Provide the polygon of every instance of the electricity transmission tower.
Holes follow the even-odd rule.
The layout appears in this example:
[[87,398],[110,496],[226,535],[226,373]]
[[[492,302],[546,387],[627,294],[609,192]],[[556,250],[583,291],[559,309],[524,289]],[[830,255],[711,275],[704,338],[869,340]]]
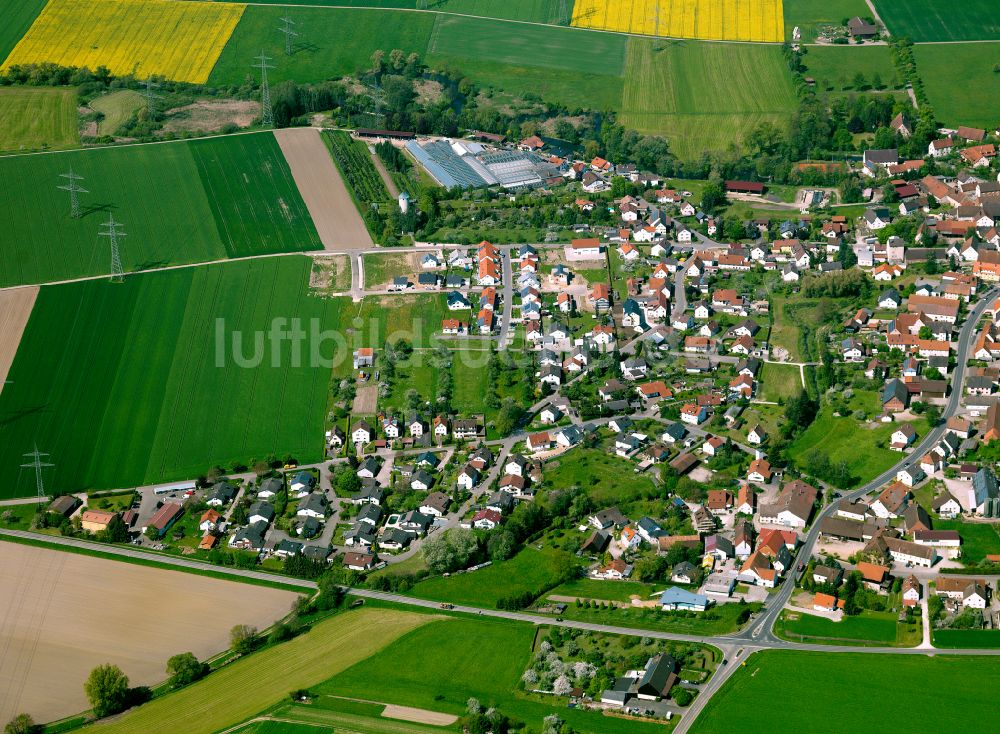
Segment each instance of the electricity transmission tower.
[[371,116],[372,120],[371,124],[375,127],[381,127],[384,123],[384,110],[386,106],[386,99],[384,91],[379,83],[377,78],[373,78],[372,82],[366,85],[366,97],[370,102],[365,111]]
[[285,37],[285,52],[286,56],[292,56],[292,49],[293,39],[300,35],[291,27],[295,25],[295,21],[286,15],[280,19],[284,24],[284,26],[278,29]]
[[428,0],[417,0],[416,7],[417,10],[428,10]]
[[109,230],[100,232],[100,236],[104,236],[109,237],[111,246],[111,276],[110,280],[114,282],[121,282],[123,279],[123,270],[120,255],[120,251],[118,238],[128,236],[123,232],[119,232],[118,229],[123,224],[114,220],[113,215],[109,215],[109,221],[103,224]]
[[266,70],[276,68],[266,63],[272,59],[266,56],[263,50],[259,56],[254,58],[260,63],[253,66],[259,66],[261,74],[261,119],[264,126],[269,128],[273,127],[273,111],[271,106],[269,86]]
[[22,456],[31,459],[30,463],[22,464],[21,468],[34,468],[36,484],[36,496],[39,504],[42,504],[46,498],[42,470],[54,466],[54,464],[42,461],[43,457],[49,456],[49,454],[38,451],[37,445],[35,445],[33,452],[27,453]]
[[71,167],[68,173],[59,174],[60,178],[69,179],[67,184],[58,186],[59,190],[64,190],[70,192],[70,214],[71,218],[81,218],[78,193],[88,193],[88,191],[77,184],[77,181],[83,180],[83,177],[75,174]]
[[148,114],[151,118],[155,112],[155,100],[162,97],[152,91],[160,86],[154,83],[152,77],[149,77],[145,82],[145,89],[141,94],[145,100],[146,108]]

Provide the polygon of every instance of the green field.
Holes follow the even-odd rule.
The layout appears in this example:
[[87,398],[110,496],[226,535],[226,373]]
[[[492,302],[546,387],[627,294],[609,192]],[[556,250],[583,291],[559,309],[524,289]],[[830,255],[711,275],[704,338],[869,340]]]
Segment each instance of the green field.
[[636,474],[630,462],[607,453],[601,449],[576,448],[572,452],[544,465],[545,485],[560,488],[576,486],[583,488],[599,508],[615,504],[621,505],[655,493],[655,486],[649,476]]
[[16,44],[26,32],[46,4],[47,0],[8,0],[0,5],[0,61],[5,60]]
[[408,593],[414,597],[489,608],[493,608],[498,600],[524,591],[541,592],[555,585],[557,573],[554,562],[555,552],[548,550],[541,551],[528,547],[509,560],[470,573],[454,574],[448,577],[438,576],[420,582]]
[[799,367],[795,365],[765,364],[760,377],[762,386],[759,398],[763,400],[775,402],[795,396],[803,389],[801,376]]
[[621,100],[626,41],[622,35],[595,33],[578,29],[534,26],[479,19],[439,15],[436,20],[427,49],[428,62],[434,67],[456,68],[478,83],[520,95],[531,93],[540,96],[546,101],[571,107],[587,107],[599,110],[618,108]]
[[783,637],[794,641],[815,642],[830,641],[835,642],[852,641],[890,645],[897,643],[897,631],[896,614],[868,612],[857,616],[846,616],[839,622],[810,614],[798,613],[796,619],[790,618],[787,611],[779,623]]
[[935,647],[955,649],[963,648],[967,649],[972,648],[980,649],[1000,647],[1000,630],[993,629],[983,630],[958,630],[946,629],[944,630],[934,630],[933,635],[933,643]]
[[962,125],[989,128],[997,124],[999,115],[994,101],[1000,96],[1000,74],[994,72],[994,67],[1000,63],[1000,44],[988,43],[970,43],[966,44],[920,45],[913,47],[919,73],[937,117],[942,123],[952,126]]
[[[818,734],[829,731],[832,721],[842,730],[881,734],[898,734],[902,720],[911,734],[932,734],[961,725],[962,720],[993,717],[994,701],[982,693],[1000,686],[1000,668],[993,657],[981,657],[839,654],[792,651],[768,651],[754,654],[708,703],[690,730],[696,734],[767,731]],[[783,692],[780,706],[747,706],[748,701],[763,700],[779,689]],[[933,695],[920,695],[932,685]]]
[[854,82],[857,74],[861,73],[870,86],[876,73],[880,77],[886,88],[896,87],[897,75],[887,46],[868,45],[859,47],[829,45],[808,47],[807,51],[802,58],[805,68],[804,75],[816,79],[816,88],[820,91],[855,91]]
[[759,44],[726,44],[629,38],[626,57],[626,80],[620,119],[623,124],[644,133],[666,135],[673,153],[682,158],[695,158],[705,151],[726,149],[733,142],[738,142],[760,123],[770,122],[782,128],[797,104],[791,76],[779,47]]
[[[224,466],[291,452],[301,460],[320,460],[330,367],[309,367],[312,348],[329,359],[335,344],[304,341],[300,366],[293,365],[293,351],[287,340],[282,343],[272,364],[272,349],[264,334],[279,319],[298,318],[307,332],[313,318],[321,329],[337,329],[342,300],[312,298],[307,292],[310,259],[284,256],[128,277],[123,284],[91,281],[42,288],[10,374],[12,382],[0,396],[0,497],[34,494],[33,477],[17,468],[36,442],[57,467],[47,476],[49,487],[64,490],[132,486],[197,476],[218,463]],[[240,367],[230,347],[235,332],[242,333],[241,353],[251,366]],[[262,343],[260,366],[253,366],[254,341]]]
[[905,36],[916,42],[942,41],[985,40],[1000,40],[1000,19],[997,15],[996,3],[992,0],[967,0],[957,5],[944,5],[933,0],[908,0],[904,3],[897,0],[872,0],[880,16],[893,36]]
[[516,690],[521,673],[529,665],[536,628],[526,624],[480,618],[475,620],[459,619],[433,622],[406,635],[376,654],[313,689],[318,693],[421,708],[445,713],[464,714],[469,697],[478,698],[484,707],[494,706],[509,717],[526,723],[532,731],[538,731],[545,716],[555,712],[577,734],[626,734],[663,731],[662,725],[628,720],[565,707],[558,699],[528,699]]
[[784,0],[783,7],[786,40],[791,41],[793,30],[797,25],[801,30],[803,43],[812,43],[816,38],[818,25],[840,25],[843,20],[855,16],[867,17],[871,13],[864,0]]
[[[337,78],[369,68],[371,55],[377,48],[389,53],[393,48],[424,55],[434,18],[432,14],[386,10],[315,8],[295,8],[248,6],[210,76],[209,83],[213,85],[239,85],[249,76],[257,78],[252,67],[254,57],[263,51],[273,58],[276,68],[268,73],[272,83],[288,80],[304,83]],[[284,36],[276,30],[281,26],[280,18],[286,14],[294,20],[299,34],[294,53],[290,56],[284,55]]]
[[[100,734],[143,734],[154,731],[174,731],[189,734],[211,734],[248,718],[286,698],[290,690],[312,686],[370,656],[401,636],[428,622],[430,617],[392,610],[363,610],[339,615],[316,625],[308,632],[286,643],[268,648],[225,667],[197,683],[157,699],[110,722],[94,725],[86,730]],[[296,731],[277,729],[287,734]]]
[[667,584],[647,584],[639,582],[623,581],[608,581],[585,578],[580,578],[562,584],[548,592],[548,595],[567,596],[574,596],[582,598],[621,601],[629,601],[634,594],[645,599],[650,598],[654,592],[662,592]]
[[98,122],[98,135],[114,135],[118,128],[130,118],[132,114],[141,108],[145,103],[143,97],[137,91],[124,89],[114,91],[100,96],[92,100],[89,106],[94,110],[102,114],[103,118]]
[[[56,154],[0,158],[0,179],[6,183],[5,197],[0,198],[0,221],[6,222],[5,246],[0,254],[0,286],[47,282],[111,272],[107,238],[98,235],[110,215],[123,224],[121,255],[125,272],[174,264],[216,260],[245,255],[321,248],[320,240],[272,133],[210,138],[196,141],[74,151]],[[82,217],[70,218],[68,194],[56,187],[65,182],[59,175],[71,169],[83,178],[80,184],[89,192],[80,195]]]
[[0,150],[8,151],[70,148],[79,144],[78,123],[76,104],[77,91],[70,88],[18,87],[0,87]]

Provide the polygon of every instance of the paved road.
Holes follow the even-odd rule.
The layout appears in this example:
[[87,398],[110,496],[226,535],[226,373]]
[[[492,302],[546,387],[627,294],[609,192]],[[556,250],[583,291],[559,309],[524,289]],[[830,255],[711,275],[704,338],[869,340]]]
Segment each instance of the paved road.
[[501,249],[503,286],[502,296],[503,302],[503,313],[498,345],[498,350],[506,350],[512,333],[511,324],[513,305],[513,275],[511,262],[512,252],[512,245]]

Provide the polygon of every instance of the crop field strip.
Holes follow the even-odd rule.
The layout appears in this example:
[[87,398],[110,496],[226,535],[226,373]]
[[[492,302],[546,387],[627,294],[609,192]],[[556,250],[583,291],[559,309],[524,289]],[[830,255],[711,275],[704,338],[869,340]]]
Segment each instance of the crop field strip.
[[693,43],[682,41],[665,42],[630,37],[627,48],[625,79],[642,79],[643,84],[625,84],[620,120],[626,126],[648,134],[666,135],[675,154],[682,158],[693,158],[708,150],[724,150],[733,139],[739,139],[761,122],[779,123],[793,112],[797,101],[792,80],[779,47],[759,44]]
[[[123,224],[127,236],[122,242],[122,259],[126,272],[169,265],[225,259],[229,256],[321,249],[320,240],[273,135],[267,132],[191,141],[74,151],[50,155],[0,157],[0,177],[6,184],[6,195],[0,199],[0,220],[10,237],[0,253],[0,286],[42,283],[109,273],[110,257],[106,239],[97,235],[110,213]],[[89,193],[81,195],[82,218],[70,219],[68,195],[56,187],[65,181],[59,177],[72,167]]]
[[[219,462],[225,465],[287,451],[311,461],[322,456],[322,431],[331,371],[322,365],[310,366],[308,351],[296,367],[286,341],[273,366],[268,343],[261,363],[241,366],[228,350],[220,367],[216,355],[216,319],[223,319],[226,335],[236,330],[243,334],[242,355],[253,357],[254,333],[270,330],[274,318],[298,318],[307,330],[313,319],[325,329],[337,329],[344,299],[319,299],[307,295],[311,261],[303,256],[259,259],[127,277],[123,284],[91,281],[41,288],[10,373],[11,382],[0,396],[0,497],[33,493],[33,478],[18,469],[22,454],[37,442],[57,466],[49,478],[62,488],[119,487],[194,477]],[[327,360],[335,354],[329,343],[322,353]]]
[[[575,0],[572,25],[580,27],[663,37],[708,40],[746,41],[780,43],[784,40],[782,0]],[[660,20],[657,26],[657,12]]]
[[243,4],[163,0],[50,0],[7,57],[1,69],[17,64],[51,62],[66,66],[87,66],[93,69],[101,65],[120,75],[134,73],[141,78],[154,75],[192,83],[205,83],[222,50],[239,21],[244,9]]
[[991,40],[1000,40],[1000,18],[995,0],[964,0],[958,3],[943,3],[935,0],[873,0],[873,4],[892,35],[905,36],[916,42]]

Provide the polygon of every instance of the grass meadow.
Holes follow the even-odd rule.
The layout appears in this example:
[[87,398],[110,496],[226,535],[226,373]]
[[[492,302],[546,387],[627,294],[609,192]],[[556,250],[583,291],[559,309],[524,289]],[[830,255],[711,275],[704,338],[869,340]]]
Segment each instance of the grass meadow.
[[707,150],[725,150],[731,142],[738,142],[759,124],[768,122],[782,127],[797,104],[791,76],[779,47],[748,44],[723,44],[665,41],[631,38],[628,42],[626,58],[626,79],[643,81],[625,85],[620,115],[623,124],[642,133],[666,135],[674,155],[691,160]]
[[[855,482],[863,483],[877,476],[899,461],[899,453],[888,449],[889,439],[895,428],[893,424],[877,424],[874,428],[851,417],[836,417],[828,406],[820,410],[815,420],[786,450],[786,457],[804,470],[807,455],[814,449],[826,454],[834,465],[846,460]],[[926,421],[919,421],[914,426],[920,436],[924,435],[927,429]]]
[[121,89],[101,95],[90,102],[91,109],[101,113],[103,117],[98,124],[98,135],[113,135],[119,127],[129,119],[131,115],[143,107],[145,102],[141,94],[133,90]]
[[546,100],[571,107],[588,107],[599,110],[616,108],[621,102],[626,39],[619,35],[590,33],[576,29],[534,26],[481,19],[439,15],[436,20],[427,48],[428,62],[433,66],[460,69],[474,81],[518,95],[535,94]]
[[[322,248],[318,235],[273,135],[266,133],[182,142],[65,152],[54,155],[0,157],[0,179],[6,183],[6,195],[0,199],[0,221],[7,222],[7,243],[0,254],[0,286],[47,282],[110,273],[110,257],[107,240],[98,234],[111,214],[121,224],[127,236],[121,241],[121,255],[125,272],[171,265],[220,259],[235,256]],[[69,195],[56,187],[66,182],[59,175],[71,169],[84,178],[80,183],[88,192],[80,195],[82,215],[78,220],[69,216]]]
[[790,640],[806,642],[823,642],[828,641],[838,644],[850,644],[854,641],[860,644],[870,643],[891,646],[905,640],[899,640],[899,632],[895,613],[889,612],[880,613],[868,612],[858,616],[846,616],[839,622],[809,614],[799,613],[790,615],[786,612],[779,624],[781,635]]
[[[548,0],[433,0],[427,4],[429,13],[450,13],[500,19],[509,19],[540,23],[559,24],[558,5]],[[374,7],[412,10],[416,8],[416,0],[302,0],[296,5],[309,6]],[[286,0],[262,0],[258,5],[287,5]],[[573,3],[571,0],[567,4],[571,16]]]
[[861,73],[870,85],[874,75],[878,74],[886,86],[896,86],[897,75],[892,62],[888,46],[830,46],[810,46],[802,57],[806,70],[803,75],[815,78],[817,91],[824,92],[858,91],[854,87],[856,74]]
[[762,386],[760,396],[762,400],[774,402],[796,396],[803,388],[799,366],[769,363],[765,365],[761,375]]
[[[536,628],[526,624],[480,618],[475,620],[459,619],[432,622],[403,636],[377,653],[314,688],[320,694],[357,698],[420,708],[458,715],[464,714],[469,697],[478,698],[484,707],[494,706],[511,718],[524,722],[533,730],[539,729],[545,716],[555,713],[577,734],[640,734],[663,731],[662,725],[618,718],[566,707],[561,699],[529,697],[517,691],[519,677],[530,661]],[[321,695],[320,706],[326,705]]]
[[[230,664],[199,682],[154,700],[111,721],[88,728],[95,734],[144,734],[151,731],[182,731],[186,734],[210,734],[236,724],[287,698],[289,690],[309,687],[371,656],[401,636],[428,622],[430,618],[425,615],[383,609],[373,610],[364,609],[345,613],[317,624],[308,632],[288,642],[271,647]],[[271,729],[264,731],[290,733],[296,730]]]
[[528,547],[509,560],[470,573],[454,574],[448,577],[438,576],[420,582],[409,592],[411,596],[460,604],[493,608],[498,600],[527,591],[536,592],[552,587],[557,579],[557,552],[549,549],[541,551]]
[[[432,14],[386,10],[248,6],[208,79],[212,85],[239,85],[249,76],[255,79],[260,75],[253,68],[253,59],[263,51],[274,59],[275,68],[268,73],[272,83],[288,80],[304,83],[336,78],[369,68],[372,53],[379,48],[387,53],[396,47],[406,52],[425,53],[434,18]],[[277,30],[281,25],[280,18],[286,14],[295,21],[299,33],[292,56],[284,54],[284,36]]]
[[970,648],[984,649],[1000,647],[1000,630],[993,629],[981,630],[970,630],[946,629],[933,631],[933,643],[935,647],[951,649]]
[[1000,95],[1000,75],[993,70],[1000,61],[1000,44],[988,43],[977,43],[957,44],[923,44],[913,47],[919,73],[937,118],[943,123],[950,126],[965,125],[988,128],[997,124],[997,110],[995,101]]
[[76,89],[69,88],[21,87],[0,87],[0,150],[8,151],[54,149],[70,148],[79,144],[78,121],[76,102]]
[[244,5],[201,2],[176,3],[165,0],[50,0],[7,57],[2,69],[17,64],[52,62],[60,65],[96,68],[103,65],[116,75],[133,73],[142,78],[154,75],[197,84],[205,83],[216,60],[243,12]]
[[[1000,668],[992,657],[911,656],[819,653],[796,651],[764,651],[748,657],[739,670],[709,702],[690,730],[695,734],[715,734],[719,732],[779,731],[818,734],[828,730],[832,720],[846,731],[863,731],[869,734],[897,734],[901,721],[906,721],[906,730],[914,734],[932,734],[961,725],[971,717],[992,717],[994,701],[982,693],[1000,686]],[[748,701],[763,700],[779,689],[783,692],[781,706],[747,706]],[[935,695],[913,695],[931,685]],[[879,715],[871,715],[875,707]]]
[[997,15],[996,3],[992,0],[966,0],[959,4],[951,5],[938,3],[933,0],[909,0],[902,2],[895,0],[873,0],[880,17],[894,36],[905,36],[916,42],[980,40],[1000,40],[1000,19]]
[[966,522],[956,519],[952,520],[936,519],[934,523],[934,529],[958,531],[962,537],[961,560],[968,565],[978,565],[984,562],[987,555],[1000,554],[1000,532],[995,524],[987,523],[978,523]]
[[[240,367],[226,343],[222,367],[217,360],[217,319],[224,319],[223,339],[235,329],[244,333],[241,352],[246,359],[253,357],[254,332],[270,330],[274,318],[300,318],[305,329],[314,317],[323,328],[337,328],[341,299],[318,299],[307,294],[310,261],[304,257],[262,259],[127,277],[123,284],[91,281],[42,288],[10,374],[11,381],[0,397],[0,497],[33,494],[34,478],[19,468],[22,454],[37,444],[57,466],[47,476],[48,486],[66,490],[131,486],[197,476],[218,463],[224,466],[291,452],[301,460],[318,460],[322,455],[322,437],[331,369],[309,366],[309,351],[295,367],[288,341],[283,343],[274,367],[269,353],[259,366]],[[334,345],[326,343],[320,353],[330,358]]]

